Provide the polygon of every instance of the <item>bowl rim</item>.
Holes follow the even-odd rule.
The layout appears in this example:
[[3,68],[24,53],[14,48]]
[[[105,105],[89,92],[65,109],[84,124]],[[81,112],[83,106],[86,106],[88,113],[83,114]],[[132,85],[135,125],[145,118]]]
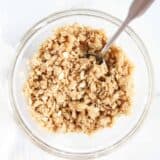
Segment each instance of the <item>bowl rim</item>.
[[118,26],[123,22],[119,19],[107,13],[98,10],[88,9],[72,9],[70,10],[65,10],[58,12],[53,13],[39,21],[34,25],[24,34],[22,38],[19,42],[16,48],[16,56],[13,62],[9,76],[8,84],[9,86],[9,95],[10,101],[16,121],[20,127],[21,127],[31,140],[44,150],[60,157],[72,159],[89,159],[98,157],[109,153],[123,144],[136,133],[136,132],[140,127],[145,118],[152,100],[153,96],[153,71],[151,61],[147,50],[143,42],[135,32],[128,26],[126,27],[125,31],[136,44],[139,50],[140,50],[145,62],[147,69],[149,84],[148,88],[149,88],[148,96],[143,112],[138,121],[127,134],[118,141],[112,145],[103,149],[98,150],[94,152],[87,152],[83,153],[73,152],[64,151],[50,146],[43,141],[36,137],[32,132],[27,126],[23,120],[16,106],[13,90],[13,77],[16,64],[18,58],[21,53],[21,51],[26,43],[34,34],[35,33],[49,23],[61,18],[69,16],[80,15],[96,17],[109,21],[114,24]]

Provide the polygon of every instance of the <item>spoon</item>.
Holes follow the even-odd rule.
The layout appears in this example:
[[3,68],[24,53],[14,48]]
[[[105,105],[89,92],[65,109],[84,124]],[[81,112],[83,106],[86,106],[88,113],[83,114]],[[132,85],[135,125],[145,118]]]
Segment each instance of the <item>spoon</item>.
[[133,0],[133,1],[129,9],[128,14],[126,18],[120,27],[117,31],[109,41],[107,44],[106,43],[104,47],[101,51],[100,54],[88,53],[86,53],[86,57],[93,56],[95,56],[97,64],[106,63],[104,59],[105,55],[106,57],[107,51],[110,47],[112,44],[120,34],[131,21],[136,18],[144,14],[145,12],[151,5],[154,1],[155,0]]

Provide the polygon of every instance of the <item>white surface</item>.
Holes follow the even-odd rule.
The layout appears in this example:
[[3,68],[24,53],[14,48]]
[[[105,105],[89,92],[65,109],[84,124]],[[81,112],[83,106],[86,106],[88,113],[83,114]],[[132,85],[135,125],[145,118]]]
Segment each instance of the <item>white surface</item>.
[[[122,0],[124,1],[114,0],[111,1],[107,0],[48,0],[43,1],[35,0],[33,1],[29,0],[25,1],[19,0],[0,0],[0,98],[0,155],[2,160],[29,160],[33,159],[44,160],[49,158],[55,160],[56,158],[46,153],[30,142],[29,140],[20,129],[16,127],[8,100],[7,87],[7,80],[10,63],[14,56],[14,48],[25,31],[37,21],[53,12],[73,8],[88,8],[102,10],[122,19],[124,18],[131,0]],[[160,127],[159,123],[160,119],[160,87],[158,82],[160,81],[160,67],[159,63],[160,59],[159,49],[160,41],[160,34],[159,30],[160,26],[160,1],[156,0],[151,9],[142,17],[131,24],[132,28],[136,31],[143,40],[148,49],[154,66],[155,76],[155,88],[156,90],[154,100],[144,124],[136,135],[125,144],[106,157],[100,159],[125,160],[132,160],[139,159],[152,160],[150,159],[159,160],[160,158],[159,146],[160,142]],[[139,79],[142,80],[143,76]]]

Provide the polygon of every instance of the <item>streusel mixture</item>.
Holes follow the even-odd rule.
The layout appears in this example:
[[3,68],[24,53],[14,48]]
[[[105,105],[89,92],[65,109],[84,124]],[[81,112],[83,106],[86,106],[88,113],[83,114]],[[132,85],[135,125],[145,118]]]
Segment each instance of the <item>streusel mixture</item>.
[[102,63],[101,65],[97,64],[94,56],[86,57],[85,54],[89,52],[98,54],[105,44],[107,40],[105,33],[101,30],[77,24],[69,25],[58,28],[51,37],[46,40],[40,47],[39,51],[32,59],[28,78],[25,84],[24,91],[27,98],[32,115],[40,124],[51,131],[66,132],[83,132],[89,134],[101,128],[107,127],[112,125],[115,118],[119,115],[128,113],[131,107],[132,101],[132,91],[133,85],[132,80],[133,70],[133,66],[124,53],[122,49],[114,45],[110,48],[106,57],[106,66]]

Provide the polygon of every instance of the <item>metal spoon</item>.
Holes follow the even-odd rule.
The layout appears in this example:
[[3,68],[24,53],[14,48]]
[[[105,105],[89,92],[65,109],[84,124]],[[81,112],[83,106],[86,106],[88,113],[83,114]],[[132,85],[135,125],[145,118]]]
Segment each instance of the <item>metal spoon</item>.
[[107,53],[107,51],[112,44],[120,34],[131,21],[136,18],[144,14],[145,12],[151,5],[154,1],[155,0],[133,0],[133,1],[129,9],[128,14],[125,20],[117,31],[109,41],[104,47],[101,51],[100,54],[88,53],[87,52],[86,57],[93,56],[95,56],[97,63],[100,64],[103,62],[105,63],[105,62],[104,58]]

